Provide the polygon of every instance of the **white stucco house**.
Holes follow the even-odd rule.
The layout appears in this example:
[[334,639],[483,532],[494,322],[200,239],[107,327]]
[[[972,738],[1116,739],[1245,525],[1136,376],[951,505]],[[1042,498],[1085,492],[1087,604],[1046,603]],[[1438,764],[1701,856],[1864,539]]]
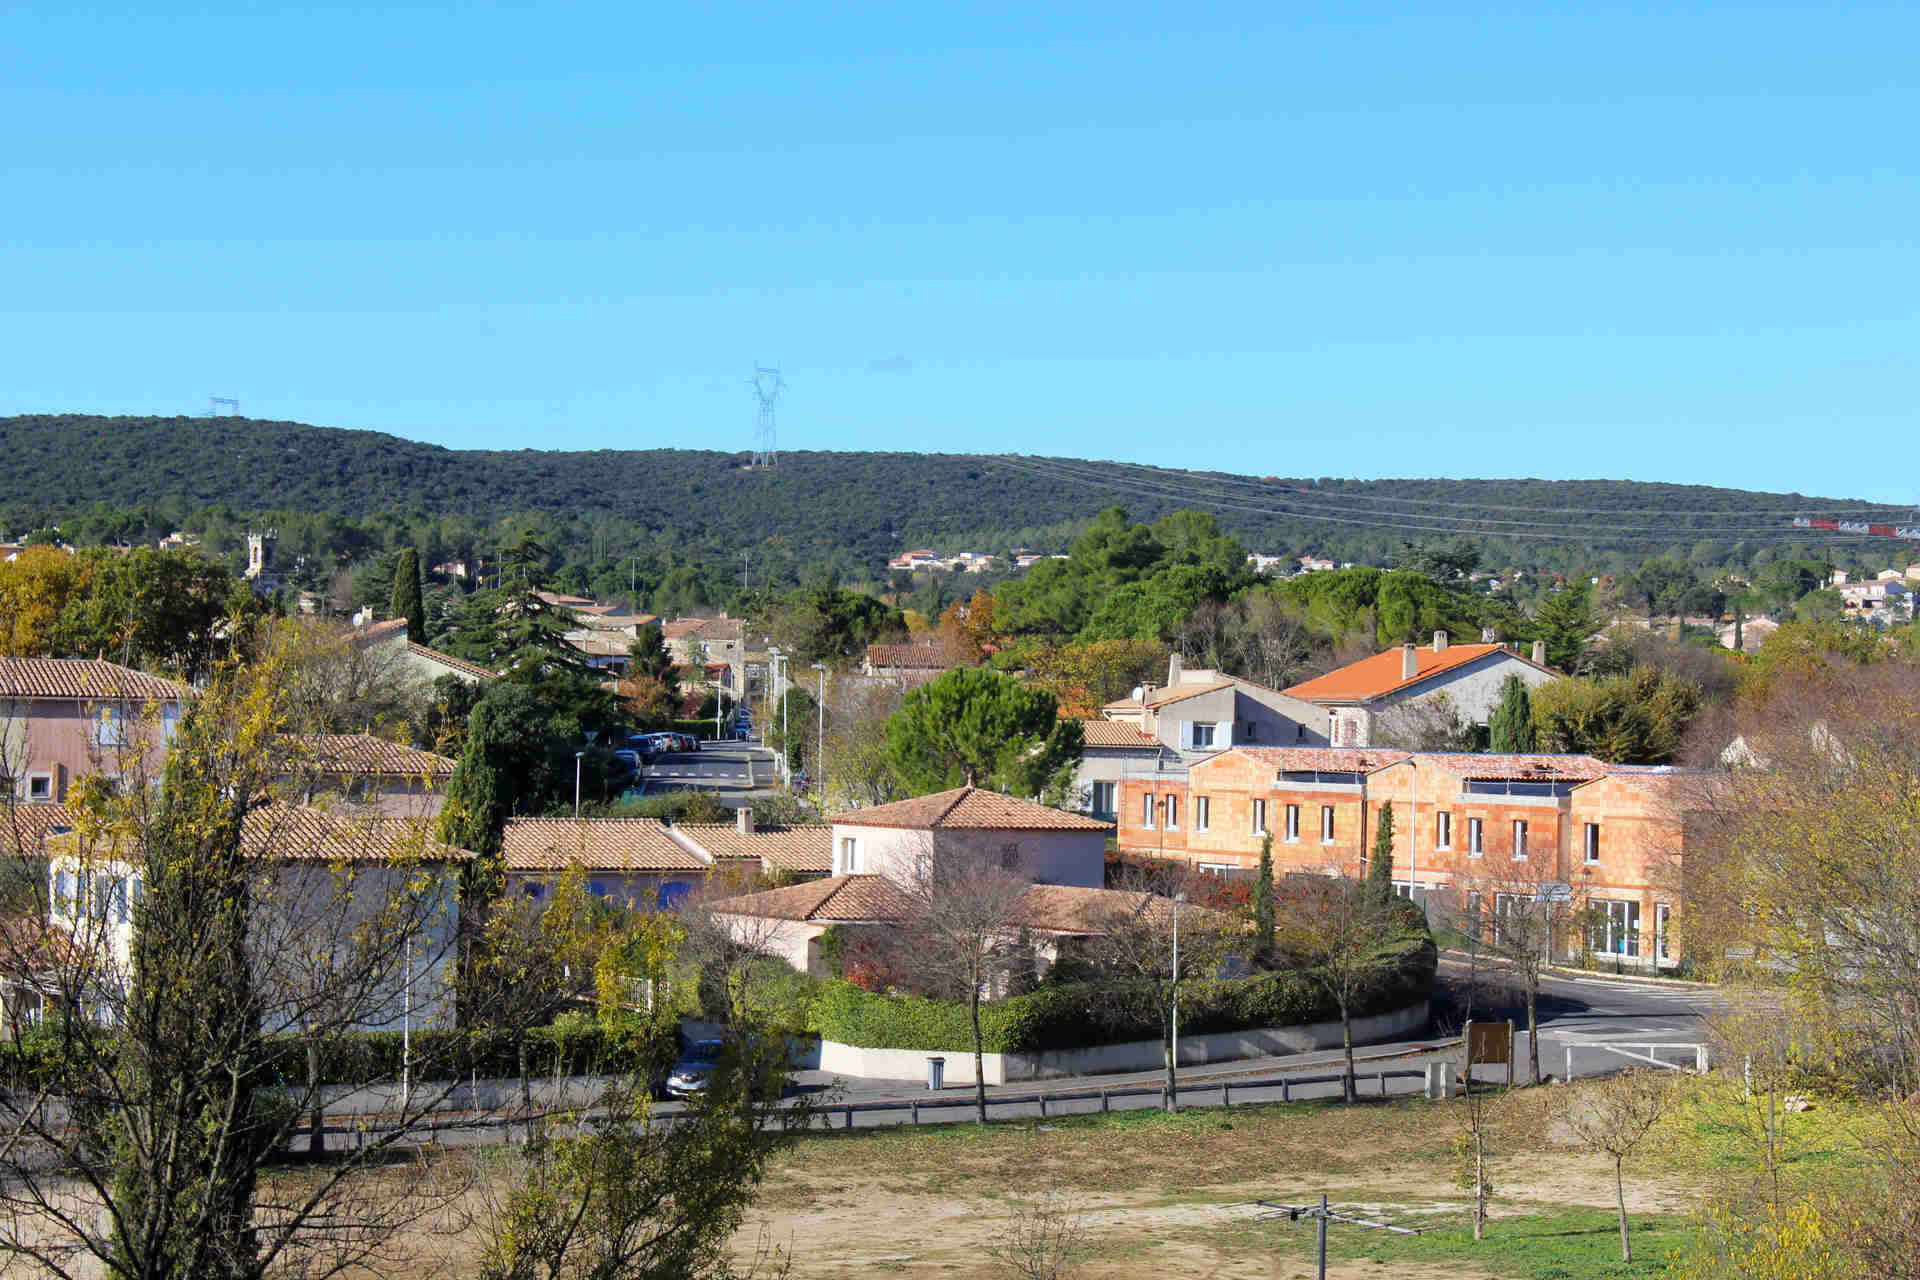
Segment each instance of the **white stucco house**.
[[1469,723],[1486,725],[1508,677],[1517,675],[1531,689],[1561,677],[1545,664],[1544,645],[1535,643],[1531,659],[1497,643],[1451,644],[1445,631],[1437,631],[1430,646],[1408,644],[1347,665],[1285,690],[1289,696],[1322,707],[1332,747],[1371,747],[1383,720],[1399,709],[1444,695],[1454,712]]
[[961,788],[839,814],[831,817],[834,875],[879,874],[904,884],[914,877],[925,860],[949,854],[968,856],[990,855],[1003,867],[1035,883],[1100,887],[1104,882],[1106,841],[1111,831],[1109,823],[979,788]]
[[[242,850],[259,873],[249,883],[248,947],[262,1022],[269,1033],[290,1029],[327,992],[328,1017],[344,1029],[373,1031],[453,1025],[453,975],[459,904],[459,870],[472,854],[434,840],[426,823],[366,814],[349,815],[276,802],[252,810],[243,821]],[[131,974],[131,958],[146,878],[144,862],[130,833],[107,833],[88,838],[68,830],[45,838],[51,932],[63,938],[72,967],[55,985],[89,1016],[109,1024],[117,1018]]]

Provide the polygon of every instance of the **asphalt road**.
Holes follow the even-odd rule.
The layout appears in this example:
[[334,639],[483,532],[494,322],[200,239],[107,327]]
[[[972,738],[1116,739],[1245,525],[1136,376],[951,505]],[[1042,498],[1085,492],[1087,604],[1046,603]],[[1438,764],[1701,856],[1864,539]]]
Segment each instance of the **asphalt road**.
[[721,791],[764,790],[775,783],[775,754],[754,742],[717,742],[703,745],[699,752],[663,754],[644,765],[632,791],[642,795],[670,789],[703,789]]

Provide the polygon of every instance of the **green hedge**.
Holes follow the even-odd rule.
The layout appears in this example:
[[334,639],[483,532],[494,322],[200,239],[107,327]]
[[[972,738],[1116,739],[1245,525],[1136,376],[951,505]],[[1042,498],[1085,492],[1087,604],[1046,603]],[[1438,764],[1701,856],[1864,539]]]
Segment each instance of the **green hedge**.
[[[648,1072],[670,1065],[676,1046],[671,1033],[648,1035],[618,1029],[610,1035],[597,1024],[581,1022],[533,1028],[525,1034],[529,1074],[536,1077],[629,1071]],[[487,1078],[518,1078],[520,1042],[510,1034],[479,1031],[419,1030],[411,1034],[411,1064],[415,1078],[459,1078],[475,1074]],[[399,1080],[404,1040],[399,1031],[351,1033],[323,1041],[320,1068],[322,1084],[352,1085]],[[0,1082],[19,1085],[55,1081],[61,1068],[62,1043],[58,1033],[33,1033],[15,1042],[0,1043]],[[305,1084],[307,1059],[305,1044],[295,1036],[270,1036],[267,1045],[269,1083]]]
[[[1115,1016],[1092,984],[1046,986],[1030,994],[981,1005],[982,1048],[988,1052],[1043,1052],[1159,1038],[1160,1028],[1150,1016]],[[841,981],[823,982],[813,1008],[814,1027],[826,1039],[867,1048],[968,1051],[973,1041],[965,1003],[875,994]],[[1275,971],[1240,979],[1195,985],[1181,997],[1181,1031],[1202,1034],[1338,1020],[1338,1006],[1310,976],[1298,971]],[[1355,1017],[1383,1013],[1406,1007],[1430,996],[1438,955],[1432,939],[1423,932],[1386,948],[1354,1007]]]

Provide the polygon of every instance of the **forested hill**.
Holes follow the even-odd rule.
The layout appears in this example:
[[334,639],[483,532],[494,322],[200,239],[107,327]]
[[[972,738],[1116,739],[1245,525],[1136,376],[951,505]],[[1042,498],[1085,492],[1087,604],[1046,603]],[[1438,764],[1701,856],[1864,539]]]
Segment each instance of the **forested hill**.
[[[772,472],[750,470],[748,454],[682,450],[514,451],[452,450],[377,433],[253,419],[34,415],[0,419],[0,504],[12,519],[56,520],[105,505],[223,507],[237,513],[299,511],[359,517],[387,509],[491,519],[514,512],[549,511],[580,520],[597,514],[690,541],[748,546],[775,536],[879,559],[911,546],[999,551],[1020,543],[1058,550],[1087,517],[1114,504],[1145,520],[1185,507],[1210,510],[1252,550],[1381,561],[1406,538],[1429,541],[1465,533],[1517,564],[1563,561],[1554,548],[1643,554],[1710,541],[1778,546],[1794,539],[1787,521],[1800,511],[1849,512],[1880,520],[1907,512],[1842,500],[1641,482],[1504,480],[1293,480],[1161,471],[1115,463],[916,453],[789,452]],[[1247,456],[1261,471],[1283,472],[1285,456]]]

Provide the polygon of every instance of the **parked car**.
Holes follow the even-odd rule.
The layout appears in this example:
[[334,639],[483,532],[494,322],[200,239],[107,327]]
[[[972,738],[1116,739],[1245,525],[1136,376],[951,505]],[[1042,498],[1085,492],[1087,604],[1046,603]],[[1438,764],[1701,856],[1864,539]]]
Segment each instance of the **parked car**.
[[642,759],[638,751],[630,749],[619,749],[612,753],[616,764],[615,777],[629,777],[638,773],[641,769]]
[[704,1091],[720,1054],[722,1042],[717,1039],[691,1041],[682,1051],[679,1059],[670,1071],[665,1082],[665,1091],[668,1096],[680,1098],[693,1097]]

